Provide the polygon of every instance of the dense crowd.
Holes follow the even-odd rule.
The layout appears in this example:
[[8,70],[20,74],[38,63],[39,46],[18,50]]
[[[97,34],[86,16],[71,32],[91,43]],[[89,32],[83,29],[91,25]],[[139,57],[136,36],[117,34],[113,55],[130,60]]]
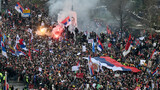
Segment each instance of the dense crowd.
[[[96,49],[95,53],[92,52],[92,44],[88,43],[88,39],[92,39],[96,42],[97,35],[95,32],[91,32],[87,33],[82,31],[77,28],[72,32],[65,28],[62,34],[61,39],[56,39],[46,36],[39,36],[35,34],[36,30],[43,20],[46,27],[50,28],[51,24],[50,18],[48,17],[47,12],[42,9],[40,9],[31,4],[30,8],[31,10],[31,17],[27,18],[24,18],[13,9],[10,9],[13,15],[11,16],[6,14],[2,14],[2,18],[1,33],[2,38],[4,33],[7,36],[5,40],[5,47],[7,51],[8,58],[4,57],[1,53],[0,66],[0,72],[7,70],[9,79],[13,77],[17,80],[18,79],[24,81],[28,88],[36,88],[40,89],[43,88],[46,90],[53,90],[53,86],[57,90],[73,90],[77,89],[84,90],[84,89],[95,90],[99,89],[102,90],[108,89],[109,90],[122,90],[132,90],[139,86],[141,89],[152,90],[158,90],[160,87],[160,80],[159,73],[152,75],[152,73],[159,65],[160,56],[157,54],[152,58],[150,58],[151,54],[154,49],[158,52],[160,52],[160,38],[159,34],[139,31],[141,36],[143,35],[144,39],[142,40],[139,39],[140,36],[133,36],[134,32],[130,32],[126,31],[122,33],[118,31],[112,32],[112,34],[104,33],[100,33],[99,37],[104,47],[103,51],[100,52]],[[83,59],[83,57],[88,57],[89,55],[92,57],[107,56],[112,58],[123,64],[123,65],[135,67],[141,70],[141,72],[135,73],[131,72],[113,71],[104,67],[103,68],[104,71],[101,70],[98,72],[95,71],[95,75],[91,76],[88,68],[88,60]],[[9,45],[13,47],[15,46],[15,44],[17,33],[26,43],[26,48],[31,50],[31,58],[29,58],[28,51],[25,51],[20,48],[26,55],[20,56],[14,56],[9,50]],[[129,33],[132,35],[133,46],[131,51],[125,58],[122,54],[128,39]],[[80,65],[80,69],[76,72],[72,70],[72,66],[75,66],[79,61]],[[33,39],[31,43],[29,43],[31,34],[27,31],[30,27],[33,31]],[[84,73],[83,78],[77,78],[76,75],[78,73]],[[140,60],[146,60],[146,65],[140,65]],[[87,50],[84,52],[82,52],[82,46],[85,45]],[[149,61],[153,61],[151,67],[147,65]],[[39,17],[38,16],[40,12],[43,16]],[[78,52],[81,55],[77,55]],[[118,74],[120,76],[114,76]],[[13,5],[9,7],[14,7]]]

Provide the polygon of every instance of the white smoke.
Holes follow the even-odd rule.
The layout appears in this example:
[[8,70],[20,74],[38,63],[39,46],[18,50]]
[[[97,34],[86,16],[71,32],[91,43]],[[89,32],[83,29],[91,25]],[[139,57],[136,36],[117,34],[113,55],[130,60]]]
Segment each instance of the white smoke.
[[[72,11],[72,4],[73,6],[73,12],[74,10],[77,14],[78,29],[81,31],[94,31],[98,32],[103,31],[98,29],[97,28],[94,22],[92,21],[95,21],[90,19],[91,15],[90,15],[92,10],[96,8],[98,3],[99,3],[100,0],[50,0],[48,1],[49,11],[49,15],[50,17],[54,17],[55,19],[55,16],[59,14],[61,12],[67,12]],[[105,32],[104,28],[103,29]]]

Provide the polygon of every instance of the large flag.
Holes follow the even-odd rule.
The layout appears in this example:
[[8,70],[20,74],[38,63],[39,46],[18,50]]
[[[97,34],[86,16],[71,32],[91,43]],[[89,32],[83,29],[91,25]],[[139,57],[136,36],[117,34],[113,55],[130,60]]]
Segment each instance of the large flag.
[[25,43],[22,38],[21,40],[20,38],[19,43],[21,48],[26,51],[28,50],[25,45]]
[[99,37],[98,36],[97,34],[97,40],[98,44],[97,45],[97,49],[100,51],[102,51],[104,48],[101,42],[100,41]]
[[84,57],[82,58],[86,59],[91,61],[90,62],[98,64],[101,63],[102,66],[112,70],[115,71],[130,71],[135,72],[139,72],[142,71],[134,67],[131,67],[123,65],[117,61],[109,57],[94,57],[92,58],[88,57],[90,58]]
[[158,66],[152,74],[154,76],[156,74],[158,74],[158,68],[159,70]]
[[125,48],[124,52],[123,50],[123,54],[124,58],[127,54],[129,54],[132,47],[131,43],[130,42],[131,38],[131,34],[130,34],[126,45]]
[[61,23],[65,25],[65,26],[69,26],[71,24],[71,20],[69,16],[68,17],[64,19]]
[[15,8],[19,13],[23,13],[23,9],[24,10],[22,6],[21,6],[19,2],[18,1],[15,7]]
[[7,58],[8,58],[6,50],[2,39],[1,37],[1,42],[2,54],[4,56]]
[[91,76],[94,75],[94,74],[93,62],[91,60],[91,56],[88,57],[88,62],[90,74]]

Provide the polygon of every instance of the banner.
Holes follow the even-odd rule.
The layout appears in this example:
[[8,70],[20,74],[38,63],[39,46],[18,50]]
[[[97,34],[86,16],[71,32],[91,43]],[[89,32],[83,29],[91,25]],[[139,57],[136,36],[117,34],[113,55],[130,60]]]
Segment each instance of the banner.
[[76,73],[76,78],[83,78],[83,75],[85,74],[81,73]]
[[93,39],[88,39],[88,43],[93,43]]
[[145,65],[146,60],[140,60],[140,65]]
[[148,66],[150,69],[152,65],[152,61],[148,61]]
[[30,10],[23,10],[23,13],[30,13]]

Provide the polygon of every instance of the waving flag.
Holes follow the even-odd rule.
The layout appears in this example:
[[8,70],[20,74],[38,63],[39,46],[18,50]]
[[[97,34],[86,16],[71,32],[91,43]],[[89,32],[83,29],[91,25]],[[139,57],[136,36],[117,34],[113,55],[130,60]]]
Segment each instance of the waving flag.
[[4,56],[7,58],[8,58],[6,50],[2,39],[1,37],[1,42],[2,54]]
[[26,51],[28,50],[25,45],[25,43],[22,38],[21,40],[20,38],[19,43],[21,48]]
[[17,43],[14,48],[15,48],[15,52],[16,56],[25,55],[26,55],[23,51],[19,50],[18,45]]
[[24,10],[22,6],[21,6],[19,2],[18,1],[15,7],[15,8],[19,13],[23,13],[23,9]]
[[156,69],[152,74],[153,77],[155,74],[158,74],[158,68],[159,70],[158,66]]
[[93,62],[91,60],[91,56],[88,57],[88,62],[90,74],[91,76],[94,75]]
[[9,45],[9,51],[13,54],[11,55],[15,55],[15,50],[12,46],[11,48],[11,45]]
[[20,38],[18,34],[17,33],[16,39],[16,43],[19,43]]
[[90,60],[90,62],[98,64],[101,63],[102,66],[108,68],[108,69],[112,69],[114,71],[130,71],[134,72],[138,72],[142,71],[134,67],[131,67],[123,65],[115,60],[109,57],[95,57],[91,58],[83,57],[85,59]]
[[156,50],[154,49],[152,52],[151,56],[150,57],[151,60],[156,53]]
[[23,9],[24,10],[22,6],[21,6],[19,2],[18,1],[15,7],[15,8],[19,13],[23,13]]
[[104,48],[101,42],[100,41],[99,37],[98,36],[97,34],[97,43],[98,41],[97,49],[100,51],[102,51]]
[[7,12],[9,16],[12,16],[12,14],[10,10],[8,8]]
[[128,54],[129,54],[132,47],[132,46],[130,42],[131,38],[131,34],[130,33],[126,46],[125,47],[125,51],[123,51],[123,55],[124,57]]
[[71,20],[69,16],[68,17],[64,19],[61,23],[65,25],[66,26],[67,26],[71,24]]

